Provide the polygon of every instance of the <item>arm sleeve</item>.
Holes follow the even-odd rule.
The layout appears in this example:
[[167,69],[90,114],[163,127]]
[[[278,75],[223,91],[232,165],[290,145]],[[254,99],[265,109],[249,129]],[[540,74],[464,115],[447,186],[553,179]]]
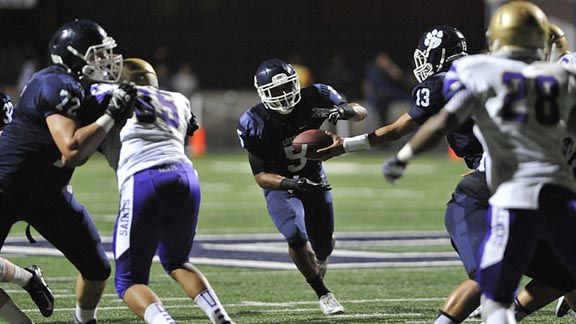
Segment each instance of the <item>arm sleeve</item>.
[[259,173],[265,172],[265,161],[261,158],[251,153],[249,153],[249,161],[252,171],[253,175],[255,175]]

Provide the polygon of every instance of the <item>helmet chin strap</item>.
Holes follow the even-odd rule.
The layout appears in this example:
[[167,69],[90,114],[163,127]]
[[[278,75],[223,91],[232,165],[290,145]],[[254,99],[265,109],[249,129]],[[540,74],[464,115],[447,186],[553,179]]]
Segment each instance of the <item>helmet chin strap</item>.
[[555,43],[554,42],[551,46],[549,61],[550,62],[555,62],[556,58],[556,47],[557,47]]
[[66,69],[68,73],[72,73],[71,69],[64,63],[60,55],[51,54],[51,58],[53,63],[57,65],[61,65],[62,66]]
[[91,77],[95,74],[95,70],[93,66],[87,64],[83,66],[81,70],[83,76],[87,77]]

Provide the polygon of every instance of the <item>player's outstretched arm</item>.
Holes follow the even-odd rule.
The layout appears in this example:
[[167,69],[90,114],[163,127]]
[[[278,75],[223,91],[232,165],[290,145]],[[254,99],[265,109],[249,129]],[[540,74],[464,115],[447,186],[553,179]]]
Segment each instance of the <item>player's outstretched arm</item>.
[[410,133],[420,125],[413,120],[411,116],[404,112],[394,123],[383,126],[370,133],[363,134],[352,137],[341,137],[338,135],[327,132],[333,139],[333,143],[331,146],[318,150],[318,156],[321,160],[325,161],[336,156],[349,152],[366,150],[372,147],[379,146],[396,140]]
[[416,155],[428,149],[441,140],[445,136],[448,131],[459,124],[457,116],[443,109],[441,109],[438,114],[430,118],[416,133],[407,144],[403,147],[393,156],[383,164],[382,170],[384,178],[394,184],[402,176],[405,169],[412,158]]

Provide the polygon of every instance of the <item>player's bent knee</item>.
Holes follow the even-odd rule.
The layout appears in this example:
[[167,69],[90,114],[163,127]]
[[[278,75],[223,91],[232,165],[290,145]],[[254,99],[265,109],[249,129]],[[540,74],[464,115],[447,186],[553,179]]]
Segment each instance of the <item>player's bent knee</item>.
[[107,262],[98,267],[95,267],[91,268],[81,271],[81,273],[84,279],[91,281],[104,281],[108,279],[110,277],[111,273],[111,268],[110,264]]

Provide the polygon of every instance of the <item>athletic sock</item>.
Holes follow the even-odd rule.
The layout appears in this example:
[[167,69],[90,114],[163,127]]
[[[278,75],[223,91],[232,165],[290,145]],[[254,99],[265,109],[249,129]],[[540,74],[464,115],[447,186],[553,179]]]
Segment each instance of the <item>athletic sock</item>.
[[316,277],[310,281],[308,281],[308,283],[316,293],[318,298],[330,292],[326,287],[323,282],[323,279],[319,276]]
[[517,322],[518,321],[519,322],[520,321],[527,316],[531,314],[531,312],[524,307],[518,300],[516,297],[514,300],[514,314]]
[[18,266],[15,266],[13,279],[10,281],[12,282],[20,286],[20,287],[24,287],[29,282],[32,277],[32,273]]
[[177,324],[168,312],[167,312],[161,304],[157,303],[153,303],[146,308],[144,316],[144,320],[149,324]]
[[91,320],[96,318],[96,309],[91,309],[89,310],[83,309],[82,310],[78,304],[76,306],[75,313],[76,319],[81,323],[86,323]]
[[220,302],[215,292],[211,289],[206,289],[197,295],[194,299],[196,303],[205,313],[211,321],[211,322],[215,324],[220,323],[223,321],[231,321],[229,316]]

